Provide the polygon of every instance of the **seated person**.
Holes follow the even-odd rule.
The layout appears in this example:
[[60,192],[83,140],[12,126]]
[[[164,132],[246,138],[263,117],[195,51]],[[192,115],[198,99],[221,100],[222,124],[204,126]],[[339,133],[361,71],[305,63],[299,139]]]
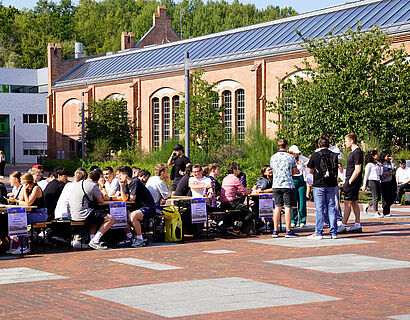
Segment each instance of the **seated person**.
[[[127,166],[120,166],[119,168],[120,186],[122,201],[130,201],[135,202],[134,210],[128,213],[128,217],[134,229],[136,236],[132,243],[131,247],[140,247],[146,245],[146,240],[143,238],[141,226],[141,222],[144,218],[148,219],[153,217],[156,213],[154,200],[150,192],[140,180],[141,179],[132,179],[132,169]],[[131,237],[130,229],[126,230],[127,238]]]
[[[245,189],[241,182],[237,177],[240,173],[239,165],[234,162],[228,165],[227,169],[228,175],[223,179],[221,193],[221,207],[225,210],[240,210],[239,221],[237,225],[242,233],[249,233],[254,216],[253,212],[248,209],[244,204],[242,198],[237,195],[246,196],[251,190]],[[226,223],[225,228],[230,225],[233,219],[232,215],[229,215],[225,221]]]
[[26,173],[21,176],[21,182],[23,186],[22,194],[17,204],[24,206],[34,206],[38,207],[27,212],[27,224],[43,222],[47,221],[47,211],[43,197],[43,193],[40,187],[34,182],[34,178],[30,173]]
[[258,191],[272,192],[272,175],[273,171],[271,167],[268,165],[263,165],[261,169],[261,176],[256,180],[255,185],[252,189]]
[[105,196],[109,199],[111,198],[115,198],[119,197],[120,193],[120,188],[119,181],[114,175],[113,168],[108,166],[103,169],[103,175],[104,181],[100,188],[104,196]]
[[19,200],[20,199],[22,195],[21,192],[23,187],[20,180],[22,174],[18,171],[14,171],[11,175],[10,173],[9,180],[10,184],[13,188],[12,187],[12,192],[7,194],[7,196],[11,201],[9,202],[14,202],[13,199],[15,200]]
[[208,166],[209,176],[209,177],[214,184],[214,188],[216,197],[219,197],[221,192],[221,185],[217,179],[216,179],[220,174],[220,167],[218,164],[214,163],[213,163]]
[[55,219],[71,219],[69,200],[71,196],[75,184],[86,179],[87,179],[87,171],[83,168],[78,168],[74,174],[74,178],[73,182],[67,182],[65,185],[57,202],[54,214]]
[[54,212],[59,198],[64,187],[67,182],[68,178],[68,170],[60,166],[54,169],[57,178],[48,183],[44,191],[43,190],[45,204],[47,208],[48,220],[50,222],[54,217]]
[[406,167],[406,160],[404,159],[400,159],[399,162],[399,167],[396,172],[397,188],[397,196],[395,202],[397,204],[401,204],[401,200],[403,195],[404,194],[406,189],[410,189],[410,167]]
[[179,181],[175,191],[175,196],[191,196],[191,190],[189,187],[189,179],[192,175],[192,166],[191,164],[187,164],[186,167],[184,174],[180,180]]
[[108,231],[115,222],[114,218],[109,214],[102,210],[98,210],[91,207],[93,201],[97,201],[99,203],[103,203],[104,201],[103,195],[98,187],[97,183],[100,178],[100,173],[96,171],[91,171],[88,175],[88,179],[82,181],[74,184],[72,192],[69,201],[71,216],[72,221],[84,221],[89,228],[90,238],[89,247],[98,250],[103,250],[108,248],[101,244],[100,240],[104,233]]
[[147,182],[146,187],[150,192],[153,198],[156,205],[164,205],[166,199],[168,199],[171,194],[170,187],[170,180],[168,174],[168,166],[165,164],[157,164],[155,167],[155,176],[150,177]]
[[148,170],[142,169],[144,170],[140,170],[140,172],[138,174],[138,179],[145,185],[150,177],[151,175],[151,174]]
[[132,178],[137,178],[139,173],[141,170],[142,169],[136,166],[133,166],[132,169]]
[[33,175],[33,177],[36,184],[44,191],[48,183],[53,179],[54,179],[54,171],[51,171],[49,175],[49,178],[45,179],[44,176],[43,171],[38,168],[34,166],[27,172]]
[[203,176],[203,171],[201,165],[197,164],[196,164],[192,166],[192,177],[189,178],[188,185],[191,190],[192,196],[194,198],[199,198],[206,197],[211,190],[212,192],[211,179]]

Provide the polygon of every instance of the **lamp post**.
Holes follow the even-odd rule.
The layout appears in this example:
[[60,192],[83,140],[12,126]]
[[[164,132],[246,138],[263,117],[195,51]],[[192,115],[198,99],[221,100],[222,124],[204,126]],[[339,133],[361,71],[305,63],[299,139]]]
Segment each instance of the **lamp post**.
[[85,116],[84,99],[84,92],[81,93],[82,99],[82,107],[81,111],[82,123],[81,140],[81,149],[82,147],[81,153],[82,161],[86,160],[85,159],[85,142],[84,137],[85,127],[84,120]]
[[189,64],[189,51],[185,52],[185,153],[188,158],[190,158],[190,114],[189,110],[190,102],[190,85]]
[[13,118],[13,164],[15,167],[16,159],[16,133],[15,122],[15,118]]

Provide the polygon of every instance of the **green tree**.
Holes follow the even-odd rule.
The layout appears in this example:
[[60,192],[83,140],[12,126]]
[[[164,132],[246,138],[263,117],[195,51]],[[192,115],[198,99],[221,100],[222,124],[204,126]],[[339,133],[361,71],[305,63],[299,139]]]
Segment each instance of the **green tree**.
[[127,109],[127,101],[123,99],[110,99],[95,101],[93,100],[89,103],[86,111],[88,115],[85,120],[85,140],[87,149],[91,152],[95,152],[94,147],[99,146],[103,142],[106,146],[108,140],[111,150],[117,151],[126,149],[133,146],[136,133],[136,127],[129,117]]
[[[204,70],[200,69],[192,72],[191,75],[190,98],[190,138],[193,145],[201,149],[207,154],[221,145],[225,140],[225,128],[222,119],[222,113],[225,107],[214,102],[219,101],[215,83],[210,83],[202,78]],[[181,132],[185,130],[185,102],[182,101],[177,111],[177,115],[176,126]],[[184,97],[185,93],[179,93]]]
[[268,104],[268,110],[279,114],[281,118],[276,122],[279,126],[278,136],[287,138],[307,152],[314,151],[317,139],[322,132],[329,132],[334,143],[341,142],[346,134],[351,132],[355,133],[362,139],[369,136],[377,137],[384,147],[390,147],[394,144],[402,146],[410,130],[410,123],[407,118],[410,113],[409,102],[410,82],[409,63],[406,59],[406,54],[403,48],[395,49],[391,47],[392,41],[387,34],[374,27],[370,30],[363,32],[359,23],[356,31],[350,29],[336,36],[331,31],[326,37],[315,39],[305,38],[298,32],[302,38],[305,49],[314,59],[312,64],[305,58],[302,68],[296,67],[295,71],[303,71],[307,77],[296,76],[280,80],[282,90],[280,98]]

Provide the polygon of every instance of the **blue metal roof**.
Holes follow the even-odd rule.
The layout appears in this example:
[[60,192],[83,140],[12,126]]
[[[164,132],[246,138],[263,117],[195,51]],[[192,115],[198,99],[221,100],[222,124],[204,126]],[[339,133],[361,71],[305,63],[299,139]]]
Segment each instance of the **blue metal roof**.
[[207,65],[266,56],[287,52],[303,50],[300,46],[300,37],[295,33],[295,29],[299,30],[305,37],[324,37],[333,27],[336,34],[345,31],[350,27],[355,28],[358,19],[365,30],[376,24],[392,34],[410,32],[410,0],[386,0],[382,1],[368,0],[350,3],[291,17],[209,35],[141,49],[132,49],[87,59],[81,64],[56,82],[53,88],[100,82],[183,69],[184,65],[184,52],[189,51],[191,62],[194,66]]

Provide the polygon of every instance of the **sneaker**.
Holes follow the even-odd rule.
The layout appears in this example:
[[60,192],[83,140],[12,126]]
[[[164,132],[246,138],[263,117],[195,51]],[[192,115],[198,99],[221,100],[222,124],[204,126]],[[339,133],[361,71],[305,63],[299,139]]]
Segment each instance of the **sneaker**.
[[346,227],[342,225],[340,225],[337,230],[338,235],[339,234],[343,234],[347,233]]
[[323,236],[322,235],[312,234],[306,237],[307,238],[313,240],[319,240],[323,239]]
[[291,223],[291,228],[295,228],[296,224],[295,223]]
[[363,210],[364,214],[367,214],[368,212],[369,205],[368,204],[364,204],[363,206]]
[[287,231],[285,235],[285,238],[294,238],[299,236],[291,230],[292,231]]
[[383,216],[385,217],[391,217],[392,215],[393,214],[389,213],[385,215]]
[[131,245],[131,246],[135,248],[140,247],[142,247],[146,245],[147,244],[146,241],[147,240],[141,239],[136,238]]
[[307,225],[304,223],[300,223],[299,227],[302,228],[303,228]]
[[126,238],[125,240],[118,242],[118,245],[121,246],[129,246],[127,247],[131,246],[134,240],[134,238]]
[[273,231],[272,236],[274,238],[280,237],[279,236],[279,232],[278,231]]
[[72,241],[72,243],[71,243],[73,248],[76,249],[82,249],[87,247],[87,243],[82,242],[84,243],[80,242],[82,241]]
[[385,216],[381,213],[377,211],[376,213],[375,211],[375,217],[382,218]]
[[395,201],[394,204],[397,205],[401,205],[401,202],[397,201]]
[[331,239],[336,239],[339,237],[336,235],[331,235]]
[[89,247],[94,249],[97,250],[107,250],[108,248],[108,247],[103,245],[99,242],[97,242],[92,239],[88,244]]
[[360,227],[356,227],[358,226],[354,225],[347,231],[350,233],[362,233],[362,228]]
[[331,226],[327,223],[326,222],[323,226],[323,228],[328,228]]
[[10,254],[17,255],[22,254],[26,254],[30,253],[30,251],[29,247],[25,247],[22,251],[21,248],[22,247],[19,247],[9,251]]

